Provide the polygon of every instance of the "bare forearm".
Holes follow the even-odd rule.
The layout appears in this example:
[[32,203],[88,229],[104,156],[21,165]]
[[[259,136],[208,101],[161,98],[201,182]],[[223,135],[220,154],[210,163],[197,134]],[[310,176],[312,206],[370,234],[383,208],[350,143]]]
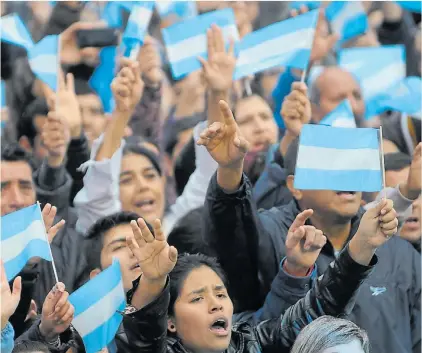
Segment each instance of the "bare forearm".
[[243,159],[238,166],[228,168],[219,166],[217,172],[217,181],[219,186],[228,193],[237,191],[240,185],[242,177],[243,171]]
[[219,100],[223,100],[229,103],[229,92],[220,92],[210,91],[208,94],[208,125],[210,125],[215,122],[219,121],[223,121],[224,118],[219,107]]
[[124,136],[125,129],[130,119],[132,112],[123,112],[115,111],[112,116],[111,120],[107,126],[103,142],[96,156],[95,161],[101,161],[106,159],[110,159],[119,147],[121,143],[121,140]]
[[150,281],[145,278],[145,276],[141,276],[138,287],[133,296],[131,304],[137,309],[139,310],[146,306],[152,302],[160,295],[164,288],[166,284],[167,277],[158,280]]

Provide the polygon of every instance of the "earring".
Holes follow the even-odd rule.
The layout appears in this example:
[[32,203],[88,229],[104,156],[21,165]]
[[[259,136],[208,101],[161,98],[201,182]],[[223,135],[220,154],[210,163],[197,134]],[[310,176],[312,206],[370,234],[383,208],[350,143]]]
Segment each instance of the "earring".
[[171,325],[170,327],[171,329],[175,329],[175,325]]

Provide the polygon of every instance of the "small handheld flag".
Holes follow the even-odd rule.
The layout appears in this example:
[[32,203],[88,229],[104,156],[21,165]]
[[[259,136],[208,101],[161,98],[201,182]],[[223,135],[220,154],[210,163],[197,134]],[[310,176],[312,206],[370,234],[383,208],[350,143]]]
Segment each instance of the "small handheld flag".
[[14,278],[24,267],[28,261],[33,257],[40,257],[48,261],[53,261],[45,227],[43,221],[41,210],[39,204],[36,204],[1,217],[1,256],[4,263],[8,281]]
[[276,66],[283,66],[295,68],[303,70],[307,68],[311,52],[315,29],[318,17],[318,9],[305,14],[283,21],[276,23],[246,35],[240,42],[236,48],[239,53],[234,78],[236,80]]
[[122,38],[122,42],[124,46],[123,53],[126,57],[132,56],[136,56],[139,49],[142,46],[152,14],[154,2],[150,1],[142,1],[136,3],[132,8],[128,22]]
[[51,35],[44,38],[28,50],[28,58],[30,67],[36,76],[50,87],[55,92],[57,89],[57,82],[59,63],[59,36],[55,35]]
[[380,149],[380,139],[378,130],[366,128],[342,128],[320,125],[306,125],[302,128],[296,166],[294,184],[295,189],[310,190],[357,191],[375,192],[381,190],[383,186],[383,176]]
[[404,45],[394,45],[390,46],[385,46],[369,48],[352,48],[342,50],[339,54],[339,66],[355,75],[361,86],[366,106],[366,118],[369,119],[376,114],[376,103],[380,94],[383,94],[403,80],[406,75],[405,50]]
[[366,33],[369,27],[366,13],[360,1],[332,1],[325,11],[326,17],[330,24],[334,32],[338,34],[340,38],[340,43],[343,43],[353,38]]
[[1,36],[1,40],[8,43],[15,45],[20,46],[27,50],[29,50],[34,44],[31,36],[24,24],[18,15],[14,14],[1,17],[0,21],[1,29],[0,27]]
[[156,1],[156,8],[161,18],[164,18],[171,15],[175,15],[181,20],[189,19],[189,18],[197,16],[198,14],[195,1],[188,0],[186,1]]
[[72,324],[82,338],[87,353],[97,353],[111,343],[122,321],[122,316],[117,311],[121,312],[125,309],[126,301],[119,261],[113,261],[113,264],[69,296],[69,301],[75,308],[74,318]]
[[228,8],[221,10],[215,11],[208,13],[177,23],[162,30],[163,39],[166,46],[168,59],[171,67],[173,78],[179,80],[188,74],[201,68],[201,62],[196,58],[200,57],[207,58],[207,47],[206,32],[213,23],[221,28],[224,36],[225,42],[228,43],[229,39],[238,40],[239,36],[236,25],[234,14],[232,9]]
[[351,128],[356,128],[356,124],[353,112],[349,100],[346,99],[339,104],[332,112],[327,115],[321,120],[319,124],[324,125],[336,127]]

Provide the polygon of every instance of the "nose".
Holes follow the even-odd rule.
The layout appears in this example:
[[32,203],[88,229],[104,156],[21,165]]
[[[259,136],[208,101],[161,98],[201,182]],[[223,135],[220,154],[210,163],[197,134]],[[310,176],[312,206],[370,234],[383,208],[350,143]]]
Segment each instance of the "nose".
[[224,310],[223,309],[223,306],[219,300],[214,296],[212,296],[210,300],[209,312],[212,313],[213,313]]
[[148,189],[148,183],[141,175],[137,175],[136,178],[136,187],[138,191],[143,191],[147,189]]
[[254,133],[257,134],[263,133],[265,131],[265,127],[264,123],[261,118],[262,117],[256,116],[254,118]]
[[[17,185],[13,185],[9,190],[7,197],[8,199],[9,197],[9,207],[15,210],[18,210],[24,207],[24,198],[22,194]],[[3,195],[4,198],[7,195]]]

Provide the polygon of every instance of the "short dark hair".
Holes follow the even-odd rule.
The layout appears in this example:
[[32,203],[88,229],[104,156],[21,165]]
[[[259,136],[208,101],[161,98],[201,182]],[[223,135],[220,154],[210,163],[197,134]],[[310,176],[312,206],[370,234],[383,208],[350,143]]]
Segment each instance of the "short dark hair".
[[295,170],[299,147],[299,137],[296,138],[296,139],[291,142],[284,157],[284,166],[288,173],[288,175],[295,175]]
[[386,171],[398,171],[410,166],[412,160],[410,156],[404,153],[400,152],[396,152],[394,153],[388,153],[384,155],[385,172]]
[[169,245],[173,246],[181,253],[201,253],[210,255],[209,251],[205,245],[202,235],[202,224],[201,220],[203,211],[203,206],[190,212],[178,221],[170,233],[167,240]]
[[194,270],[204,266],[208,267],[216,273],[221,279],[224,285],[227,287],[227,282],[226,275],[217,261],[216,258],[211,257],[201,254],[188,254],[186,253],[179,256],[175,267],[169,275],[170,279],[170,300],[168,310],[168,314],[173,317],[174,313],[174,305],[181,292],[184,282],[189,274]]
[[1,161],[8,162],[16,162],[23,161],[29,164],[34,171],[34,165],[32,161],[32,156],[16,142],[12,142],[14,143],[9,143],[1,146]]
[[[101,254],[103,247],[105,234],[110,230],[122,224],[129,224],[133,220],[137,220],[140,216],[133,212],[127,212],[123,211],[98,219],[86,233],[85,251],[87,262],[87,270],[91,271],[97,268],[102,269],[101,264]],[[153,234],[151,226],[147,222],[147,225]]]
[[362,346],[362,348],[365,353],[369,353],[370,349],[369,339],[365,331],[352,322],[347,320],[336,318],[329,316],[322,316],[305,327],[298,336],[290,353],[319,353],[326,349],[333,348],[342,344],[347,344],[355,340],[358,340]]
[[34,341],[21,341],[15,345],[13,350],[12,353],[33,353],[35,352],[50,353],[50,352],[47,346],[40,342]]
[[23,136],[27,137],[32,147],[34,147],[35,137],[37,136],[38,132],[34,123],[34,119],[36,115],[46,116],[48,115],[49,109],[46,101],[44,98],[38,97],[28,104],[21,117],[18,119],[16,127],[17,133],[17,140]]

